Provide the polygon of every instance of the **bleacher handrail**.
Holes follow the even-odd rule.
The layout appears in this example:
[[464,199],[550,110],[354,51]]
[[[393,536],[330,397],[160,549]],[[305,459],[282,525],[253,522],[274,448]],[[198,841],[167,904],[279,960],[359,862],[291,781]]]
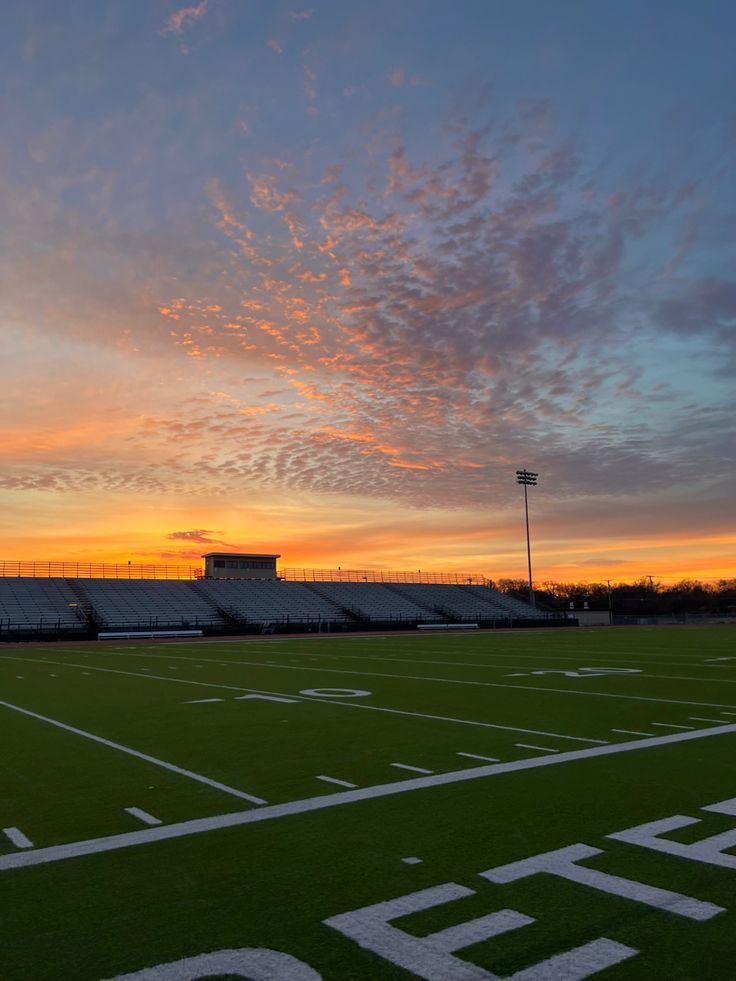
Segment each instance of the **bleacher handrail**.
[[2,560],[0,564],[0,577],[9,578],[136,579],[193,580],[203,577],[201,567],[170,565],[129,563],[96,563],[65,561],[40,561]]
[[492,585],[492,581],[480,573],[446,573],[438,572],[369,570],[294,568],[284,568],[279,570],[279,577],[287,581],[304,582],[340,582],[399,583],[414,584],[479,585],[485,586]]

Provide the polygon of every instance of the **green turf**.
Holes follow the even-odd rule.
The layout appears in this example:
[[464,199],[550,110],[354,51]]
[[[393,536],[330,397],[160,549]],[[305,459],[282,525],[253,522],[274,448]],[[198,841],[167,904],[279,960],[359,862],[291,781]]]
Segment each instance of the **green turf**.
[[[591,976],[620,981],[732,981],[736,959],[736,870],[607,839],[611,833],[677,814],[700,818],[700,824],[664,834],[668,840],[689,843],[736,828],[736,818],[700,809],[736,796],[736,732],[718,731],[710,736],[601,755],[596,749],[736,725],[736,647],[731,627],[277,639],[192,643],[78,644],[2,647],[0,656],[0,828],[19,829],[35,846],[24,850],[0,833],[0,981],[103,981],[152,968],[139,981],[177,981],[216,975],[153,971],[154,966],[231,948],[267,948],[299,958],[326,981],[384,981],[436,976],[392,965],[322,922],[339,914],[453,882],[475,893],[395,921],[394,926],[418,938],[506,908],[534,918],[535,923],[456,950],[457,977],[437,967],[436,981],[505,977],[604,936],[639,953]],[[543,873],[500,886],[478,876],[481,871],[580,842],[604,850],[579,864],[724,907],[726,911],[701,922]],[[131,844],[117,836],[149,829],[124,808],[139,807],[176,831],[180,823],[264,811],[264,820]],[[584,757],[442,783],[433,776],[494,765],[461,753],[514,762],[582,751]],[[217,788],[17,711],[11,705],[63,723],[225,785]],[[349,789],[316,779],[320,774],[365,788],[389,785],[383,796],[340,803]],[[328,796],[327,807],[271,817],[271,806]],[[359,689],[370,694],[354,697],[303,696],[307,689]],[[579,668],[629,668],[637,673],[575,677]],[[428,786],[395,792],[423,774],[391,766],[396,762],[427,771]],[[38,853],[41,864],[7,868],[12,856]],[[64,846],[89,840],[92,854],[65,857]],[[298,700],[291,703],[239,699],[250,692]],[[721,841],[722,854],[736,867],[736,849]],[[566,976],[549,967],[538,981]],[[114,836],[109,851],[94,851],[107,836]],[[258,806],[227,789],[267,801]]]

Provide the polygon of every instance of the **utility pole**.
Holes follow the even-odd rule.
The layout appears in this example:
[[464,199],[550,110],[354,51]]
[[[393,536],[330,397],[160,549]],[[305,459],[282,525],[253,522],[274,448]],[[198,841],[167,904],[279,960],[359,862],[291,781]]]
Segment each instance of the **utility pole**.
[[529,602],[532,607],[536,608],[533,586],[530,541],[527,486],[537,486],[538,473],[528,471],[525,469],[516,471],[517,483],[523,485],[524,489],[527,552],[528,562],[529,594]]

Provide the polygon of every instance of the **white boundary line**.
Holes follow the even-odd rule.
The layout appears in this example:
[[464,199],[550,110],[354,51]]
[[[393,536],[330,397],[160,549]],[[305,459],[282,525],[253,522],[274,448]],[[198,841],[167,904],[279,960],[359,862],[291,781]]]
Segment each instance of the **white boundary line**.
[[318,810],[504,774],[670,745],[728,734],[736,734],[736,723],[720,727],[672,734],[629,742],[569,751],[547,756],[537,757],[396,781],[390,783],[263,807],[192,820],[126,833],[0,856],[0,872],[9,869],[45,864],[70,858],[112,851],[153,842],[178,838],[215,830],[240,826]]
[[515,747],[526,749],[535,750],[543,752],[552,753],[557,753],[561,752],[557,749],[527,744],[523,744],[517,743]]
[[457,755],[473,759],[475,759],[487,762],[499,762],[498,758],[494,758],[477,754],[460,751],[458,751]]
[[[178,683],[204,687],[256,693],[261,695],[287,697],[297,701],[301,700],[399,715],[404,716],[488,728],[502,731],[545,736],[571,741],[593,744],[607,744],[606,740],[572,736],[564,734],[520,727],[423,713],[378,706],[353,701],[348,702],[329,697],[325,698],[300,695],[294,699],[293,695],[287,696],[283,693],[215,682],[206,682],[195,680],[128,671],[121,669],[105,668],[87,665],[91,670],[104,673],[109,673],[142,679]],[[81,665],[70,662],[57,662],[69,667],[80,668]],[[37,662],[30,658],[13,657],[14,660]]]
[[205,784],[230,795],[249,801],[255,804],[267,804],[265,800],[228,786],[205,776],[107,739],[89,732],[4,701],[0,701],[0,706],[11,710],[111,748],[195,781]]

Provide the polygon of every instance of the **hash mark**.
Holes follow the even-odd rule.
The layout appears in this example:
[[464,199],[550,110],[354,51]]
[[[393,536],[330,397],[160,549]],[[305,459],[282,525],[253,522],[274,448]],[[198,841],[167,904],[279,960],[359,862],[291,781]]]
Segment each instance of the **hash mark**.
[[128,807],[123,810],[132,816],[138,818],[145,823],[152,826],[162,824],[161,820],[153,816],[147,812],[137,807]]
[[391,763],[390,765],[394,767],[403,769],[414,772],[426,774],[431,774],[435,772],[431,770],[411,765],[404,764],[400,763]]
[[26,849],[33,848],[34,846],[33,842],[17,828],[13,827],[10,827],[1,829],[6,836],[17,848]]
[[316,779],[326,782],[334,784],[351,789],[355,789],[358,785],[339,779],[323,775],[318,775]]

